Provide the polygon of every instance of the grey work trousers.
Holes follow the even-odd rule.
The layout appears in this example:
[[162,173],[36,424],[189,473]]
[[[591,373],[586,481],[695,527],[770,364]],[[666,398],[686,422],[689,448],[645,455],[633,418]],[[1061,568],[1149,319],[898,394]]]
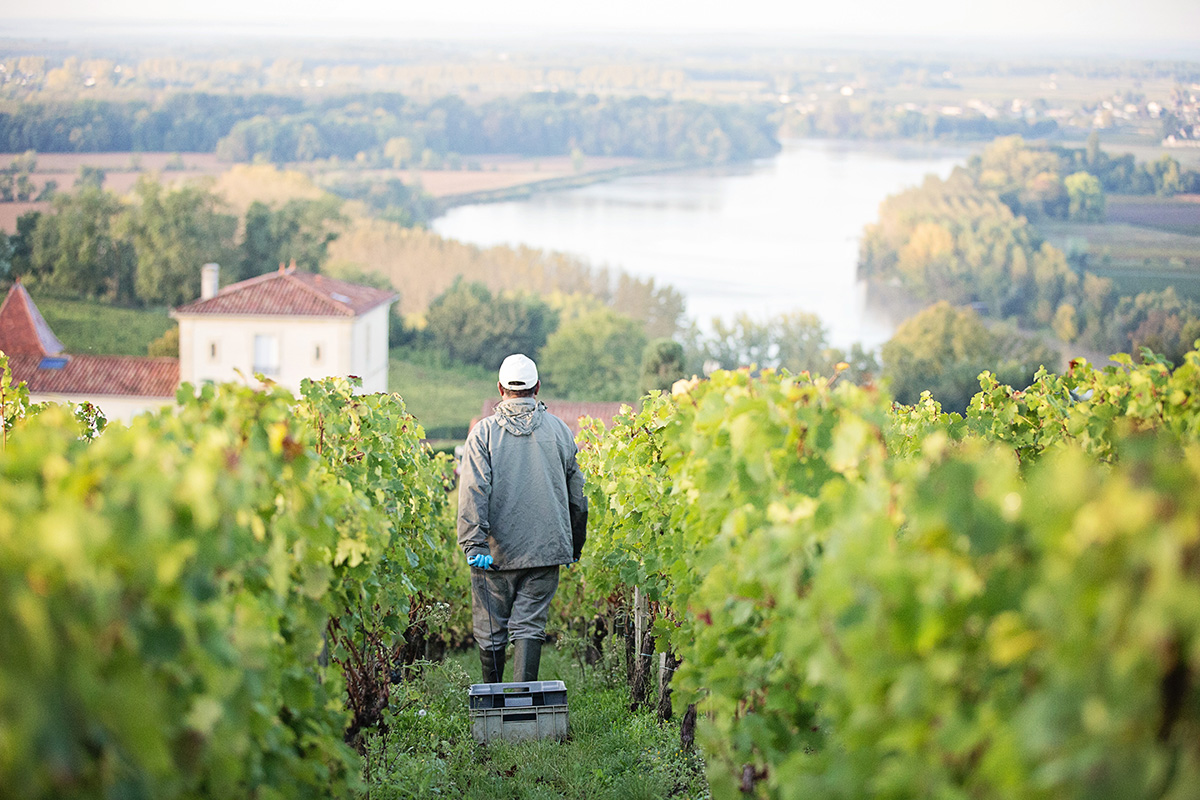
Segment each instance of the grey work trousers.
[[559,581],[559,564],[545,567],[509,570],[483,570],[472,568],[472,609],[474,633],[479,648],[495,650],[505,647],[509,640],[528,639],[544,640],[550,604],[557,590]]

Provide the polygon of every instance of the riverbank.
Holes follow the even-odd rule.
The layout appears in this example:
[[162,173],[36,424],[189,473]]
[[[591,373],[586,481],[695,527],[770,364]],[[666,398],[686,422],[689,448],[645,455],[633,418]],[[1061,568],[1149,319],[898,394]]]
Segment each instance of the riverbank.
[[848,350],[856,341],[871,349],[890,338],[894,325],[865,308],[864,292],[857,279],[858,245],[864,226],[877,220],[879,203],[890,194],[920,182],[930,173],[946,176],[968,156],[961,148],[933,149],[802,140],[788,140],[776,157],[716,168],[679,169],[612,179],[567,191],[543,192],[510,201],[456,205],[434,220],[430,228],[440,236],[484,248],[502,246],[565,253],[594,265],[605,265],[674,288],[686,297],[688,316],[702,325],[744,313],[758,321],[799,310],[818,314],[826,325],[830,343]]
[[435,214],[439,215],[454,207],[526,199],[537,193],[580,188],[617,179],[665,173],[704,166],[703,163],[688,161],[642,161],[601,169],[596,169],[565,175],[556,175],[531,179],[526,175],[523,180],[508,182],[504,185],[436,196]]

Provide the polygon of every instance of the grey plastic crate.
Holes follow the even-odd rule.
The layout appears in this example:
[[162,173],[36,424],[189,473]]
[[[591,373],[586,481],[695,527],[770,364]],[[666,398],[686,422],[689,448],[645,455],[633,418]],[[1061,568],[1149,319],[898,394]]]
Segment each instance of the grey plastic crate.
[[515,741],[526,739],[547,738],[565,739],[568,731],[568,712],[566,687],[562,681],[535,681],[530,682],[475,684],[469,688],[469,712],[473,737],[480,743],[502,740]]

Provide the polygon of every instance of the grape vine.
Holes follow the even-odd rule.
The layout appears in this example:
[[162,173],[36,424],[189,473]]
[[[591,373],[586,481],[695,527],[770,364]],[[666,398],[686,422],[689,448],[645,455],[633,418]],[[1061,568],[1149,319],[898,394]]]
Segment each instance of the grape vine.
[[324,797],[352,795],[361,768],[353,747],[362,728],[379,724],[402,633],[417,613],[410,598],[436,590],[448,579],[444,469],[420,447],[420,429],[395,395],[355,396],[352,383],[333,379],[306,385],[300,401],[281,389],[258,391],[231,385],[180,388],[177,407],[89,437],[71,410],[51,405],[4,419],[9,435],[0,468],[0,776],[6,792],[21,797]]
[[682,660],[672,686],[676,708],[697,703],[713,794],[773,797],[1188,797],[1200,776],[1200,448],[1200,355],[1192,351],[1177,369],[1152,357],[1099,370],[1079,361],[1063,377],[1043,373],[1024,391],[1001,386],[987,372],[965,418],[946,413],[928,396],[912,407],[894,406],[884,393],[818,378],[744,370],[678,385],[674,397],[656,396],[616,420],[610,431],[591,425],[580,458],[591,479],[594,524],[582,577],[596,601],[633,582],[662,605],[655,631],[659,643]]

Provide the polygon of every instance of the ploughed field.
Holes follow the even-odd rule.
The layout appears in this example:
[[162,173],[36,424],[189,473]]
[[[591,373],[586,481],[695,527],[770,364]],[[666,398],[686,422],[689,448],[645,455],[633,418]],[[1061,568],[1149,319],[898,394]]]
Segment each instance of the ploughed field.
[[[578,162],[567,156],[532,158],[500,154],[464,157],[457,168],[435,169],[363,169],[336,163],[319,162],[286,166],[307,173],[315,179],[333,179],[350,175],[382,181],[397,177],[409,186],[417,186],[436,199],[507,189],[540,182],[635,166],[641,162],[636,158],[589,156]],[[223,174],[235,165],[220,161],[213,153],[112,153],[37,153],[37,167],[31,177],[38,191],[52,179],[60,191],[74,188],[81,167],[95,167],[106,171],[104,187],[119,194],[129,192],[143,173],[152,172],[170,182]],[[17,219],[28,211],[49,209],[50,203],[44,202],[0,202],[0,231],[15,233]],[[0,164],[6,164],[22,154],[0,152]]]

